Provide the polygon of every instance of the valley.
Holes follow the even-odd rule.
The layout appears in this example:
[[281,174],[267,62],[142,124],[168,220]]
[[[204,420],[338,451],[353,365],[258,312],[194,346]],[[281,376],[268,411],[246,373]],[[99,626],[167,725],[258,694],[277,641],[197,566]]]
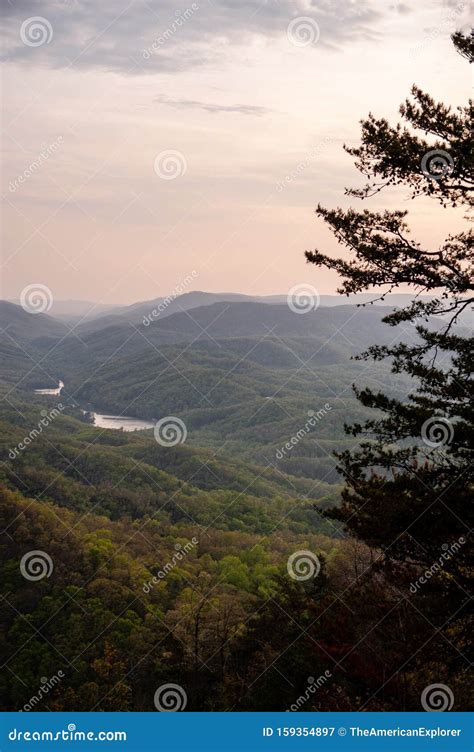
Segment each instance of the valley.
[[[388,328],[381,320],[387,307],[328,306],[300,315],[281,304],[219,300],[207,306],[186,307],[144,326],[136,318],[110,312],[78,323],[26,312],[14,304],[1,302],[0,445],[4,554],[14,562],[30,549],[43,551],[54,563],[55,575],[36,590],[21,585],[14,565],[6,576],[5,649],[12,671],[6,690],[19,707],[27,700],[15,674],[53,674],[59,662],[69,674],[67,689],[48,699],[53,709],[92,709],[94,703],[81,687],[90,686],[100,709],[150,709],[153,685],[177,674],[189,690],[195,709],[256,709],[272,695],[271,682],[277,681],[278,708],[291,701],[292,687],[285,688],[274,671],[262,672],[257,635],[267,620],[278,622],[287,645],[298,636],[284,612],[299,612],[298,623],[312,622],[304,604],[310,588],[323,610],[342,594],[350,578],[346,553],[355,543],[346,540],[341,525],[325,513],[340,504],[341,481],[334,452],[354,449],[357,441],[345,433],[344,425],[368,417],[352,390],[353,384],[403,395],[409,384],[383,364],[360,362],[354,357],[375,341],[417,337],[413,327]],[[294,551],[315,556],[326,574],[304,588],[287,577],[287,559]],[[285,674],[299,676],[298,661],[312,661],[314,673],[327,667],[326,653],[311,642],[284,657]],[[187,553],[166,578],[151,588],[148,584],[184,546]],[[20,613],[28,609],[38,634],[28,636],[36,657],[21,648],[28,637]],[[240,660],[245,664],[245,683],[236,680]],[[144,675],[131,669],[137,662],[148,668]],[[105,660],[114,667],[105,675],[99,667]],[[362,545],[358,554],[363,562],[371,554]],[[60,614],[44,632],[49,614]],[[324,626],[327,642],[334,627],[329,623]],[[157,430],[158,421],[166,421],[163,433]]]

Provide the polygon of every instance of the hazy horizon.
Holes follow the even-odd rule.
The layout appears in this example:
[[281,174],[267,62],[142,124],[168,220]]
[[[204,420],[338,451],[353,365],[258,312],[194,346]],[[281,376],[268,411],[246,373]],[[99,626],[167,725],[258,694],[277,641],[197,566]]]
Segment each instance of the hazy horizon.
[[[175,300],[183,296],[197,294],[195,295],[236,296],[241,296],[253,299],[282,298],[284,301],[288,296],[288,291],[282,291],[265,294],[258,293],[251,295],[247,293],[239,291],[236,292],[227,290],[212,291],[197,289],[190,289],[176,295],[172,291],[167,294],[159,295],[155,295],[149,298],[141,298],[128,302],[122,300],[110,301],[105,303],[99,299],[85,298],[65,298],[57,297],[51,298],[51,307],[53,310],[55,305],[67,303],[72,304],[76,303],[89,304],[96,306],[108,306],[112,308],[132,306],[137,304],[169,299]],[[380,298],[382,294],[381,292],[351,294],[349,296],[335,292],[333,293],[320,293],[317,291],[320,298],[341,298],[342,301],[351,301],[356,298],[361,299],[365,299],[375,297]],[[402,296],[415,296],[408,291],[398,292],[387,293],[383,296],[387,299]],[[0,297],[1,301],[21,305],[20,297]],[[304,290],[300,290],[299,295],[305,295]],[[307,291],[309,295],[311,291],[308,287]],[[49,313],[49,309],[42,312]],[[425,294],[422,298],[427,297]]]

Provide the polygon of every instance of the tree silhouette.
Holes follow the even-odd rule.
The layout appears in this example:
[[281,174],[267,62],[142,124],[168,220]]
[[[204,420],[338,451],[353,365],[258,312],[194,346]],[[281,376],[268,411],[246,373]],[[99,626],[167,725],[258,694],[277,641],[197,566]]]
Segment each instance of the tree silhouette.
[[[359,358],[381,360],[389,357],[393,372],[410,376],[413,388],[405,400],[368,389],[355,390],[362,405],[378,410],[378,416],[364,423],[346,427],[347,432],[361,438],[357,448],[337,455],[345,482],[342,506],[328,513],[344,522],[349,532],[380,551],[379,565],[395,585],[421,574],[449,550],[424,592],[439,595],[439,619],[462,613],[467,585],[468,500],[472,494],[473,394],[472,384],[473,344],[465,317],[474,300],[472,232],[467,230],[448,237],[438,249],[427,249],[411,238],[406,211],[383,211],[328,209],[318,205],[316,212],[329,226],[339,243],[349,250],[349,259],[329,257],[318,250],[305,252],[308,262],[336,270],[343,280],[339,292],[345,294],[381,289],[381,299],[401,285],[409,285],[416,295],[407,307],[391,312],[383,321],[394,327],[403,322],[413,323],[408,340],[384,347],[374,345]],[[412,198],[422,195],[436,200],[443,207],[472,207],[472,151],[471,142],[472,102],[453,110],[414,86],[411,97],[402,104],[399,111],[405,124],[393,126],[371,114],[362,123],[362,141],[360,147],[344,149],[356,159],[356,165],[368,181],[362,189],[345,189],[347,194],[364,200],[394,185],[406,186]],[[458,52],[472,62],[473,39],[458,32],[451,38]]]

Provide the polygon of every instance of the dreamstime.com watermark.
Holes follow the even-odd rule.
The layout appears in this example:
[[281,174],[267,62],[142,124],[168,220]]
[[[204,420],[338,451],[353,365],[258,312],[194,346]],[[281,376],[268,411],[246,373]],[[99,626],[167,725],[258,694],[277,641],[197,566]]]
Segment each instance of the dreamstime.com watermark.
[[309,417],[302,428],[287,441],[285,445],[284,445],[276,451],[275,456],[277,460],[281,460],[304,438],[311,432],[311,430],[332,408],[329,403],[325,403],[324,407],[320,409],[316,412],[310,409],[307,413]]
[[168,683],[160,686],[154,693],[154,704],[157,710],[161,712],[176,712],[183,711],[186,707],[188,699],[185,689],[180,685],[173,683]]
[[198,538],[194,537],[182,547],[180,543],[175,545],[176,551],[167,563],[149,581],[144,584],[142,588],[143,592],[147,594],[151,591],[153,587],[166,577],[179,563],[185,559],[186,555],[190,553],[199,542]]
[[173,447],[185,442],[187,437],[187,428],[185,423],[179,418],[175,416],[166,416],[157,421],[154,428],[154,438],[159,445],[165,447]]
[[154,171],[159,178],[166,181],[174,180],[185,175],[187,170],[187,161],[185,155],[181,152],[175,149],[167,149],[155,155],[154,164]]
[[64,141],[63,136],[58,136],[56,140],[44,147],[34,160],[15,178],[9,183],[9,189],[10,193],[15,193],[27,180],[33,176],[50,157],[56,153]]
[[45,44],[50,44],[53,38],[53,27],[49,20],[41,16],[32,16],[23,21],[20,30],[20,38],[24,45],[31,47],[39,47]]
[[198,272],[194,270],[185,277],[182,281],[178,283],[170,294],[160,302],[156,308],[155,308],[148,314],[143,317],[142,324],[147,327],[162,314],[175,299],[184,293],[187,288],[198,276]]
[[319,557],[313,552],[309,550],[298,550],[290,555],[287,561],[287,570],[288,574],[293,580],[300,581],[306,581],[317,577],[321,570],[321,563]]
[[301,315],[317,310],[320,304],[320,296],[318,290],[312,285],[305,283],[300,283],[294,286],[287,292],[287,305],[292,312]]
[[13,460],[17,457],[44,431],[64,409],[64,405],[59,402],[57,406],[49,411],[45,409],[41,411],[41,415],[43,416],[37,424],[37,427],[32,429],[17,445],[9,450],[9,458]]
[[299,177],[321,153],[329,144],[334,142],[334,139],[330,137],[326,137],[321,143],[314,147],[306,154],[305,158],[298,163],[295,168],[285,175],[284,178],[276,183],[276,191],[281,192],[291,183]]
[[54,568],[54,564],[52,558],[47,552],[40,550],[31,550],[23,555],[19,567],[21,575],[27,580],[33,582],[39,581],[45,577],[48,578],[52,575]]
[[443,551],[438,560],[433,563],[429,569],[425,570],[424,574],[422,575],[410,584],[410,592],[415,593],[424,585],[444,567],[445,563],[451,559],[461,548],[466,542],[466,540],[462,535],[458,540],[450,545],[446,543],[442,546]]
[[320,38],[320,27],[314,18],[306,16],[300,16],[291,20],[287,28],[287,36],[288,40],[293,46],[301,48],[316,44]]
[[424,154],[421,163],[421,170],[424,176],[433,181],[437,181],[448,178],[453,174],[455,167],[454,159],[449,153],[444,150],[437,149],[433,149]]
[[304,694],[299,696],[295,703],[294,703],[288,708],[286,712],[296,712],[315,694],[317,690],[321,688],[333,675],[328,669],[316,679],[312,676],[307,677],[308,685]]
[[75,741],[79,742],[90,741],[127,741],[127,732],[123,731],[78,731],[74,723],[69,723],[67,729],[56,731],[47,730],[43,731],[31,731],[19,730],[15,728],[8,733],[8,739],[11,741],[23,741],[27,742],[34,741],[46,742],[61,741]]
[[441,683],[437,683],[428,686],[424,689],[421,695],[421,704],[425,712],[441,712],[450,711],[454,704],[454,695],[452,691],[447,685]]
[[442,416],[432,416],[423,423],[421,430],[421,437],[425,445],[432,449],[436,449],[451,444],[454,436],[454,428],[450,420]]
[[153,54],[165,46],[172,36],[199,10],[199,6],[197,3],[193,2],[191,6],[187,8],[184,12],[177,12],[176,17],[160,36],[155,39],[148,47],[142,50],[142,58],[145,60],[149,60]]
[[35,706],[43,700],[61,681],[65,677],[65,673],[61,669],[55,675],[49,678],[45,677],[41,677],[41,685],[36,694],[32,696],[19,712],[28,712],[35,709]]
[[53,294],[49,287],[41,283],[32,283],[23,288],[20,295],[20,304],[25,311],[26,312],[32,314],[47,313],[51,308],[53,304]]
[[459,25],[459,18],[465,9],[467,4],[459,3],[456,7],[452,8],[444,17],[441,22],[441,23],[429,30],[423,41],[410,49],[409,54],[413,57],[419,54],[423,49],[427,45],[439,38],[448,36],[453,30],[453,25]]

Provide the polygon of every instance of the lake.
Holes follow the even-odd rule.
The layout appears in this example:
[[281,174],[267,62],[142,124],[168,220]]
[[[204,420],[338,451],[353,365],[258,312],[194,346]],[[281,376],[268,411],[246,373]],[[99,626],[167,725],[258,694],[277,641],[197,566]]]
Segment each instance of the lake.
[[[111,415],[98,413],[92,410],[84,410],[83,412],[89,414],[93,419],[93,425],[99,428],[120,430],[121,429],[126,432],[148,430],[155,427],[155,422],[141,419],[135,417],[122,415]],[[63,382],[59,381],[57,388],[35,389],[34,394],[54,396],[59,396],[64,386]]]
[[89,415],[93,415],[93,422],[94,426],[110,429],[122,429],[125,431],[131,431],[144,430],[154,428],[155,423],[150,421],[128,416],[121,416],[101,414],[91,411]]

